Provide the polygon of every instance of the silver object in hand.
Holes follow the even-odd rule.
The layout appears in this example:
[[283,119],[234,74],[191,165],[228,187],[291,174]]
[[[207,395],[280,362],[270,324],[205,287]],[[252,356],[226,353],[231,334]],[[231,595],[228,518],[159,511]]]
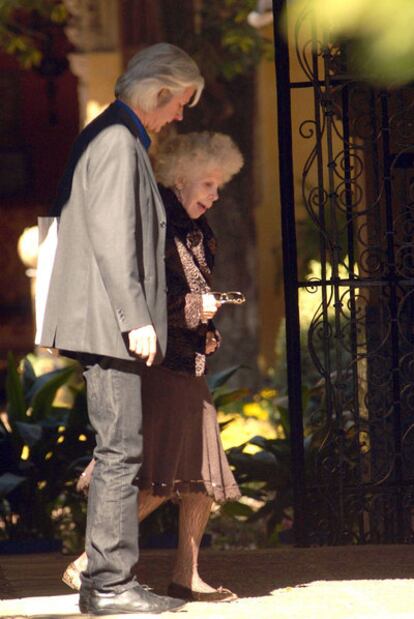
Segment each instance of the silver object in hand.
[[213,292],[209,293],[214,296],[215,300],[223,304],[227,303],[232,304],[239,304],[237,305],[243,304],[246,300],[245,296],[241,292],[235,291],[229,291],[227,292]]

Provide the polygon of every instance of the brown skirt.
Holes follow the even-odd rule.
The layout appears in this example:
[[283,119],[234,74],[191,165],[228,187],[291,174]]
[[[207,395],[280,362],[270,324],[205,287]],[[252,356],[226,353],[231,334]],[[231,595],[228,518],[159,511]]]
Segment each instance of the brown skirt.
[[184,375],[162,367],[152,367],[145,370],[142,381],[142,394],[144,453],[143,464],[139,473],[139,488],[144,489],[151,489],[153,494],[159,496],[169,496],[192,492],[202,492],[210,496],[219,503],[240,498],[240,492],[229,465],[221,442],[217,416],[205,378]]

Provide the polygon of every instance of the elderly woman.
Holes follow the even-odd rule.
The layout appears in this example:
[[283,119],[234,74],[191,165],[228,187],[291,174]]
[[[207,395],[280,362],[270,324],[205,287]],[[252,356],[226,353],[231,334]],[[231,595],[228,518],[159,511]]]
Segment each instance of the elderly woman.
[[166,227],[164,209],[146,150],[150,142],[147,131],[158,132],[166,123],[182,120],[184,106],[198,102],[204,81],[195,62],[181,49],[163,42],[142,50],[132,58],[115,85],[116,100],[82,131],[75,142],[59,188],[55,211],[60,217],[58,240],[41,332],[38,337],[39,346],[59,348],[65,354],[79,358],[85,369],[89,418],[96,432],[95,469],[89,492],[86,539],[87,568],[82,574],[79,602],[81,612],[98,615],[124,613],[151,612],[157,613],[177,608],[185,602],[157,596],[137,583],[133,568],[138,558],[136,505],[138,492],[135,482],[143,456],[141,390],[143,368],[152,364],[158,346],[161,359],[165,351],[167,335],[167,312],[164,257]]
[[[176,136],[166,141],[159,149],[154,167],[167,215],[166,264],[168,319],[167,353],[162,364],[145,369],[142,388],[143,414],[144,458],[138,478],[140,491],[138,515],[140,521],[165,501],[172,498],[179,500],[179,546],[168,595],[182,599],[206,601],[229,601],[237,596],[224,588],[214,589],[200,578],[197,567],[200,542],[214,501],[219,503],[240,498],[240,494],[222,447],[216,415],[204,375],[206,370],[206,356],[218,349],[219,337],[211,320],[219,306],[211,293],[211,277],[216,246],[215,238],[204,216],[218,198],[218,190],[241,168],[243,161],[240,152],[229,137],[221,134],[204,132]],[[85,559],[84,555],[69,567],[64,576],[65,583],[77,588],[77,570],[82,569]]]

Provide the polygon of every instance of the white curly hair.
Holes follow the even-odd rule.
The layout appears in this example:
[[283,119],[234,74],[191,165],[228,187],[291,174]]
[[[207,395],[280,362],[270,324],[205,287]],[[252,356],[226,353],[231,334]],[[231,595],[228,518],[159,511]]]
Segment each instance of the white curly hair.
[[220,171],[222,181],[219,186],[226,184],[242,167],[244,162],[240,150],[229,136],[221,133],[204,131],[206,132],[194,132],[186,134],[178,134],[168,138],[159,145],[155,158],[154,169],[157,180],[166,187],[173,188],[179,179],[187,180],[211,171]]
[[[138,107],[146,112],[150,112],[167,103],[171,97],[180,93],[190,87],[194,89],[195,93],[190,107],[196,105],[204,87],[204,80],[195,61],[183,50],[173,45],[166,43],[158,43],[142,50],[132,57],[125,72],[118,79],[115,86],[115,96],[134,107]],[[161,91],[166,91],[168,96],[160,99]]]

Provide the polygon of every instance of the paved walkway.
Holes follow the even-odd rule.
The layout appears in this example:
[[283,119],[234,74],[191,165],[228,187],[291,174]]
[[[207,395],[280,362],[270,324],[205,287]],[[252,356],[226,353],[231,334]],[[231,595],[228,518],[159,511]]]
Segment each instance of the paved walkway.
[[[414,619],[414,547],[408,546],[373,546],[226,552],[204,551],[201,560],[201,572],[208,581],[216,585],[221,583],[235,590],[241,597],[237,602],[216,604],[196,603],[189,604],[179,613],[167,613],[163,616],[170,619],[191,619],[207,617],[211,619],[260,619],[264,618],[293,619]],[[35,617],[39,618],[78,617],[77,597],[60,583],[60,574],[68,559],[59,555],[32,555],[0,558],[3,573],[4,599],[0,603],[0,617]],[[142,554],[138,576],[142,582],[146,582],[160,592],[164,592],[173,558],[171,551],[149,551]],[[148,615],[136,615],[142,619]]]

